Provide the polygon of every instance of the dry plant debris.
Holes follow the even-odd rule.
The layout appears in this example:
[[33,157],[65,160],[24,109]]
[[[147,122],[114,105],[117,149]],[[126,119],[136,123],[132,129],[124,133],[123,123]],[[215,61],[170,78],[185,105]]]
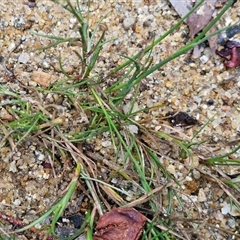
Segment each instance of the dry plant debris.
[[181,126],[181,127],[185,126],[189,126],[197,124],[199,122],[196,119],[190,116],[186,112],[182,112],[181,111],[177,112],[168,112],[166,115],[166,116],[171,124],[174,126]]
[[216,50],[216,52],[219,56],[223,57],[226,61],[225,66],[229,68],[235,68],[239,66],[240,66],[240,40],[228,40],[224,46],[225,47],[221,50],[220,51]]
[[[76,53],[79,49],[79,45],[69,45],[65,44],[39,52],[37,48],[49,45],[51,40],[32,34],[29,30],[56,36],[80,37],[77,33],[79,25],[74,17],[53,1],[1,0],[0,5],[1,10],[0,29],[1,40],[0,45],[1,50],[0,81],[1,90],[0,101],[0,171],[1,175],[0,188],[0,200],[1,234],[6,236],[13,231],[15,226],[24,226],[43,214],[62,198],[73,178],[75,163],[81,161],[84,170],[90,173],[90,177],[85,175],[81,178],[64,214],[67,216],[79,213],[83,215],[97,205],[98,213],[91,218],[96,220],[103,210],[124,205],[131,207],[141,207],[141,213],[148,214],[162,224],[152,224],[154,228],[170,235],[174,239],[214,239],[223,240],[239,237],[239,212],[230,204],[233,198],[239,204],[239,176],[230,179],[240,172],[239,165],[223,165],[217,166],[206,164],[209,159],[231,153],[229,160],[236,164],[240,157],[239,151],[234,151],[239,145],[240,99],[239,95],[240,83],[237,68],[227,69],[220,58],[212,56],[211,49],[205,44],[199,58],[189,60],[183,55],[167,64],[144,79],[136,96],[134,90],[127,95],[124,104],[129,106],[127,112],[131,109],[131,101],[136,97],[134,109],[137,113],[132,115],[133,126],[138,126],[139,133],[133,131],[128,136],[130,123],[124,124],[118,120],[120,132],[129,149],[117,148],[121,144],[115,134],[98,131],[107,126],[105,116],[92,111],[100,105],[95,103],[91,93],[85,87],[79,87],[81,63]],[[105,44],[92,76],[103,76],[126,60],[123,56],[132,56],[151,44],[154,38],[161,36],[175,24],[179,19],[167,0],[150,1],[102,1],[92,0],[90,8],[90,22],[89,26],[92,30],[103,15],[110,10],[112,11],[102,22],[107,25],[106,39],[115,39]],[[180,47],[184,47],[189,37],[189,27],[184,24],[158,45],[151,54],[151,62],[155,64],[176,52]],[[239,20],[240,1],[235,1],[234,5],[217,24],[219,28],[234,24]],[[124,70],[110,78],[106,78],[99,84],[97,93],[107,102],[108,96],[104,95],[104,90],[115,84],[125,74]],[[172,118],[177,125],[170,124],[164,118],[168,112],[178,113],[180,109],[182,113],[180,120]],[[151,189],[147,191],[142,189],[142,181],[136,168],[142,167],[143,175],[151,185]],[[58,65],[59,53],[67,74],[71,75],[76,82],[69,80],[61,72]],[[227,60],[236,63],[236,48],[229,46]],[[190,128],[179,127],[196,122],[192,115],[201,123],[208,123],[196,137],[200,125],[195,124]],[[24,238],[32,239],[38,235],[32,230],[23,232]],[[44,72],[43,83],[32,75]],[[98,134],[93,136],[80,137],[87,130]],[[204,142],[204,144],[189,147],[193,137],[196,142]],[[31,133],[22,138],[38,119],[39,121]],[[181,152],[191,150],[192,156],[181,157]],[[88,12],[86,1],[81,1],[84,13]],[[135,164],[129,158],[130,152],[138,159]],[[124,190],[117,194],[109,185]],[[151,203],[155,204],[157,211],[149,210]],[[104,233],[107,225],[103,224],[100,230]],[[86,187],[84,180],[88,181],[90,189]],[[218,163],[225,163],[223,156]],[[26,40],[21,45],[19,39]],[[125,222],[125,217],[117,219]],[[172,230],[168,230],[170,221]],[[181,141],[179,146],[175,141]]]
[[[199,8],[185,20],[185,21],[189,28],[190,32],[190,38],[193,38],[209,24],[213,17],[219,7],[223,7],[226,2],[225,0],[221,1],[215,0],[205,0],[201,6],[200,8]],[[175,1],[169,0],[173,6],[174,8],[181,17],[184,17],[189,11],[191,9],[194,7],[194,2],[190,0],[184,1]],[[217,46],[218,37],[216,36],[212,36],[212,37],[208,39],[209,46],[213,53],[215,52]],[[194,49],[194,56],[199,56],[199,51],[203,50],[197,46]],[[212,33],[218,29],[216,25],[211,29],[210,29],[208,33]],[[198,2],[199,1],[195,1],[195,6]]]
[[[198,9],[192,14],[188,17],[187,22],[188,25],[190,30],[190,37],[193,38],[194,38],[194,36],[202,30],[208,25],[212,18],[215,10],[215,2],[216,4],[217,0],[206,0],[200,7],[199,9]],[[197,3],[198,2],[194,3],[197,4]]]
[[132,239],[133,240],[137,240],[140,238],[144,225],[146,221],[146,217],[134,209],[132,208],[113,208],[111,211],[106,213],[102,216],[100,218],[97,223],[96,230],[96,231],[94,235],[94,240],[128,240]]

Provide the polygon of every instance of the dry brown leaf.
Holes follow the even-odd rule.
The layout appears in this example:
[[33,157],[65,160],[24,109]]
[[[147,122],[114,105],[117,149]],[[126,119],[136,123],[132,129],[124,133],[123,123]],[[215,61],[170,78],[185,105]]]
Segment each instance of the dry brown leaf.
[[113,208],[111,211],[101,216],[97,224],[96,228],[96,232],[94,235],[94,240],[137,240],[141,237],[142,230],[146,221],[146,217],[134,209],[132,208]]
[[121,196],[116,193],[118,192],[116,192],[110,187],[106,185],[102,184],[100,184],[100,186],[105,192],[108,196],[110,198],[116,203],[119,204],[124,202],[124,201]]
[[240,66],[240,42],[236,41],[228,40],[225,45],[223,49],[220,51],[216,51],[217,54],[222,57],[226,59],[227,61],[226,63],[225,61],[225,66],[229,68],[235,68]]
[[[219,35],[216,35],[212,36],[212,37],[208,39],[209,46],[212,52],[212,54],[216,55],[215,54],[217,48],[218,36]],[[208,35],[209,34],[216,32],[218,30],[217,27],[218,26],[214,26],[208,31]]]
[[190,35],[191,39],[193,39],[195,35],[206,27],[211,20],[215,9],[215,5],[217,1],[218,0],[205,0],[203,4],[193,13],[191,14],[187,20],[187,24],[189,27],[190,31]]
[[[190,15],[186,22],[189,27],[190,31],[190,36],[192,40],[196,34],[205,28],[212,19],[213,12],[214,12],[216,8],[218,8],[224,4],[224,1],[221,2],[221,5],[217,4],[221,1],[215,0],[206,0],[194,13]],[[192,2],[191,0],[183,1],[169,0],[172,5],[177,12],[181,17],[185,16],[192,8]],[[213,54],[215,54],[215,52],[217,44],[217,38],[218,40],[217,34],[209,39],[208,40],[210,48]],[[203,50],[204,49],[200,46],[196,46],[194,49],[193,54],[193,58],[199,58]],[[217,30],[217,29],[214,25],[212,29],[210,29],[209,33],[211,33]]]
[[180,111],[178,112],[168,112],[166,115],[166,116],[170,123],[174,126],[180,126],[184,127],[185,126],[189,126],[198,124],[198,121],[193,117],[192,117],[185,112]]
[[[169,0],[169,1],[181,18],[182,18],[191,10],[192,6],[192,2],[191,0],[179,1],[173,0]],[[186,20],[185,21],[186,23]]]

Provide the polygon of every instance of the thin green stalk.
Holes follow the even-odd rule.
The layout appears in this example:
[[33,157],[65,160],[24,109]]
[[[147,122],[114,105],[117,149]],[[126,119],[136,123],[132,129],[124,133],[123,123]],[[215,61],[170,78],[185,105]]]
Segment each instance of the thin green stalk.
[[26,132],[18,141],[16,144],[17,145],[21,143],[31,132],[37,128],[38,130],[37,124],[41,118],[42,117],[38,114],[36,117],[36,118],[32,124]]
[[[218,33],[216,32],[207,36],[204,35],[216,24],[216,23],[229,8],[232,4],[233,4],[234,0],[229,0],[228,2],[218,15],[214,18],[206,28],[194,39],[188,44],[177,51],[170,56],[158,63],[149,69],[143,72],[137,77],[131,85],[132,86],[137,83],[141,81],[141,80],[149,75],[169,62],[176,58],[185,53],[196,46],[205,41],[216,34]],[[117,107],[122,101],[122,100],[130,90],[129,86],[126,86],[117,96],[118,99],[115,103]],[[225,29],[221,29],[222,32]]]
[[200,133],[201,132],[205,129],[204,128],[212,122],[217,114],[218,113],[214,114],[212,118],[209,119],[206,123],[202,125],[200,129],[195,133],[191,139],[192,142],[194,138],[195,139]]
[[239,152],[240,146],[239,146],[234,149],[234,150],[229,153],[216,157],[208,159],[204,161],[204,164],[209,165],[238,165],[239,167],[240,163],[240,159],[229,159],[229,155],[230,156],[237,152],[238,150]]
[[[205,0],[200,0],[191,10],[172,27],[160,37],[156,40],[149,46],[141,52],[138,53],[132,57],[132,59],[136,59],[140,57],[143,53],[144,56],[145,54],[153,49],[153,47],[157,45],[164,39],[176,30],[184,21],[186,19],[200,6],[201,6],[204,1]],[[120,70],[129,65],[130,63],[131,65],[131,60],[129,60],[125,62],[111,71],[105,78],[108,78],[116,73]]]
[[112,141],[113,139],[113,145],[115,141],[114,139],[113,132],[115,133],[126,151],[129,155],[135,166],[136,170],[140,176],[141,181],[144,188],[147,192],[151,191],[151,190],[147,182],[146,178],[139,165],[138,161],[133,155],[126,144],[126,143],[122,137],[116,126],[113,122],[111,118],[107,112],[104,106],[102,101],[98,96],[94,89],[92,87],[91,89],[93,94],[101,108],[105,116],[108,123],[109,128],[111,135]]
[[13,233],[17,233],[25,231],[39,223],[40,223],[51,214],[54,213],[53,220],[51,224],[51,231],[54,236],[58,237],[58,236],[55,232],[55,228],[57,221],[62,214],[75,190],[78,182],[78,178],[80,174],[81,170],[81,165],[78,163],[75,170],[75,175],[71,183],[67,192],[61,200],[53,206],[44,214],[40,217],[28,225],[24,227],[13,232]]
[[118,188],[113,186],[112,185],[98,179],[92,178],[86,175],[87,174],[83,174],[82,173],[81,178],[85,180],[90,180],[96,182],[98,182],[111,188],[117,191],[118,192],[123,194],[127,196],[131,196],[130,195],[128,192],[123,189]]

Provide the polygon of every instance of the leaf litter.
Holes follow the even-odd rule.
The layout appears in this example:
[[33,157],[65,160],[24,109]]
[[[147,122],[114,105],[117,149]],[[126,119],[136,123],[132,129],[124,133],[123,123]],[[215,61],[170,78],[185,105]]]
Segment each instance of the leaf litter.
[[111,211],[106,213],[102,216],[100,218],[95,228],[96,230],[95,234],[94,235],[94,240],[138,240],[140,237],[144,226],[146,221],[146,217],[137,211],[133,208],[113,208]]
[[[186,19],[186,21],[185,21],[189,28],[190,34],[190,38],[192,39],[209,24],[213,17],[213,16],[219,8],[222,8],[226,2],[225,0],[221,1],[217,0],[205,0],[201,6]],[[190,0],[186,1],[181,1],[169,0],[174,8],[181,17],[185,16],[194,6],[193,1]],[[215,35],[208,39],[208,41],[209,45],[212,52],[214,55],[217,48],[218,39],[218,35]],[[194,58],[198,58],[203,51],[204,49],[199,45],[194,48],[193,52],[193,56]],[[210,34],[218,30],[217,26],[215,25],[210,29],[208,33]],[[230,63],[225,66],[231,66],[236,67],[236,64],[234,64],[230,62]],[[236,55],[235,53],[235,49],[232,50],[232,55]],[[199,2],[197,1],[196,0],[195,5]],[[236,62],[235,60],[232,61]],[[236,58],[235,56],[234,59]]]
[[235,68],[239,66],[240,66],[240,42],[235,40],[228,40],[224,46],[225,47],[221,50],[220,51],[216,50],[217,55],[218,55],[228,61],[225,62],[225,66],[229,68]]
[[[101,238],[106,233],[107,236],[108,229],[113,229],[114,226],[118,226],[122,227],[122,223],[125,227],[125,224],[127,224],[127,222],[133,223],[133,221],[131,217],[129,217],[129,213],[130,214],[134,211],[134,217],[136,213],[136,212],[132,209],[124,209],[128,211],[123,214],[122,211],[124,210],[114,210],[115,212],[112,219],[107,217],[104,218],[105,215],[103,215],[103,220],[105,219],[106,221],[102,223],[102,225],[98,223],[98,230],[96,226],[96,237],[98,233],[99,230],[102,234]],[[141,233],[143,225],[144,225],[144,221],[140,221],[140,226],[136,227],[135,231],[134,229],[132,230],[137,232],[133,233],[130,233],[131,231],[129,226],[127,225],[126,231],[130,234],[131,238],[136,239],[138,239],[140,233]],[[172,105],[171,107],[176,111],[176,107],[180,107],[176,104],[175,106],[174,97],[171,103]],[[188,119],[190,117],[184,114],[183,115],[184,119]],[[103,149],[102,154],[103,156],[104,150],[106,154],[106,148],[102,148]],[[172,174],[176,174],[175,168],[174,171],[171,171]],[[208,193],[208,191],[207,187],[203,189]],[[120,215],[124,215],[124,218],[123,216],[119,217],[118,214],[121,213]],[[174,89],[170,89],[170,91],[174,92]],[[164,200],[163,202],[163,206],[166,207],[168,206],[164,205]],[[179,121],[180,125],[185,125],[180,122]],[[18,164],[17,167],[18,169],[20,164]],[[112,231],[118,231],[118,229],[117,229]],[[182,121],[186,124],[185,120]],[[95,159],[96,162],[99,159]],[[169,164],[167,162],[163,164]],[[186,98],[185,100],[190,100]],[[232,54],[232,51],[229,52]],[[172,117],[174,116],[171,113]],[[157,93],[154,93],[157,95],[158,91]],[[186,111],[186,107],[185,105],[185,109]],[[187,120],[187,124],[189,121]],[[180,171],[179,171],[181,174],[181,169]],[[201,191],[203,191],[202,189],[201,187]],[[151,144],[152,142],[148,143]],[[99,149],[101,149],[100,148],[98,145]],[[174,114],[176,113],[175,111]],[[155,126],[158,127],[160,126]]]
[[[192,14],[188,17],[187,22],[188,27],[189,25],[190,33],[190,38],[193,39],[195,35],[205,28],[209,23],[212,20],[213,14],[215,10],[215,3],[218,1],[216,0],[205,0],[203,4]],[[182,1],[178,2],[181,3],[181,2]],[[197,4],[197,3],[198,2],[194,3]]]

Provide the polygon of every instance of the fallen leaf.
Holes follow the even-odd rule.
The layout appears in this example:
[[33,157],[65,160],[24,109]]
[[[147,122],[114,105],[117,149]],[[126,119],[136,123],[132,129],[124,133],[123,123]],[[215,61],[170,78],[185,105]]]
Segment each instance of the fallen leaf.
[[[169,1],[174,8],[181,18],[183,18],[192,8],[192,0],[179,1],[173,0],[169,0]],[[185,18],[185,22],[187,21]]]
[[[216,35],[212,36],[212,37],[208,39],[209,46],[213,54],[215,55],[215,54],[217,47],[218,39],[218,35]],[[210,34],[216,32],[218,30],[217,26],[213,26],[208,32],[208,34]]]
[[113,208],[111,211],[101,216],[98,222],[96,227],[96,231],[94,235],[94,240],[137,240],[140,238],[146,219],[143,215],[134,209],[132,208]]
[[[212,19],[213,14],[216,8],[218,8],[223,7],[223,6],[226,1],[224,0],[206,0],[196,11],[189,16],[185,22],[189,26],[190,34],[190,38],[193,39],[195,35],[205,28],[209,23]],[[178,14],[182,17],[186,15],[192,8],[193,7],[192,2],[194,1],[190,0],[184,1],[169,0],[169,1],[172,5]],[[211,50],[214,55],[215,53],[218,39],[218,35],[216,35],[208,39],[209,45]],[[197,46],[194,49],[193,58],[199,58],[202,51],[202,48]],[[209,34],[214,32],[218,29],[216,28],[218,27],[214,26],[209,30]],[[199,2],[197,1],[194,3],[196,4]]]
[[239,66],[240,66],[240,42],[236,41],[232,41],[228,40],[225,45],[223,49],[219,51],[217,50],[216,49],[216,54],[222,57],[226,60],[228,60],[225,62],[225,66],[229,68],[235,68]]
[[187,20],[187,24],[189,27],[190,31],[190,35],[191,39],[193,39],[195,35],[206,27],[211,20],[215,9],[215,2],[216,4],[217,0],[205,0],[203,4],[193,13],[189,16]]

